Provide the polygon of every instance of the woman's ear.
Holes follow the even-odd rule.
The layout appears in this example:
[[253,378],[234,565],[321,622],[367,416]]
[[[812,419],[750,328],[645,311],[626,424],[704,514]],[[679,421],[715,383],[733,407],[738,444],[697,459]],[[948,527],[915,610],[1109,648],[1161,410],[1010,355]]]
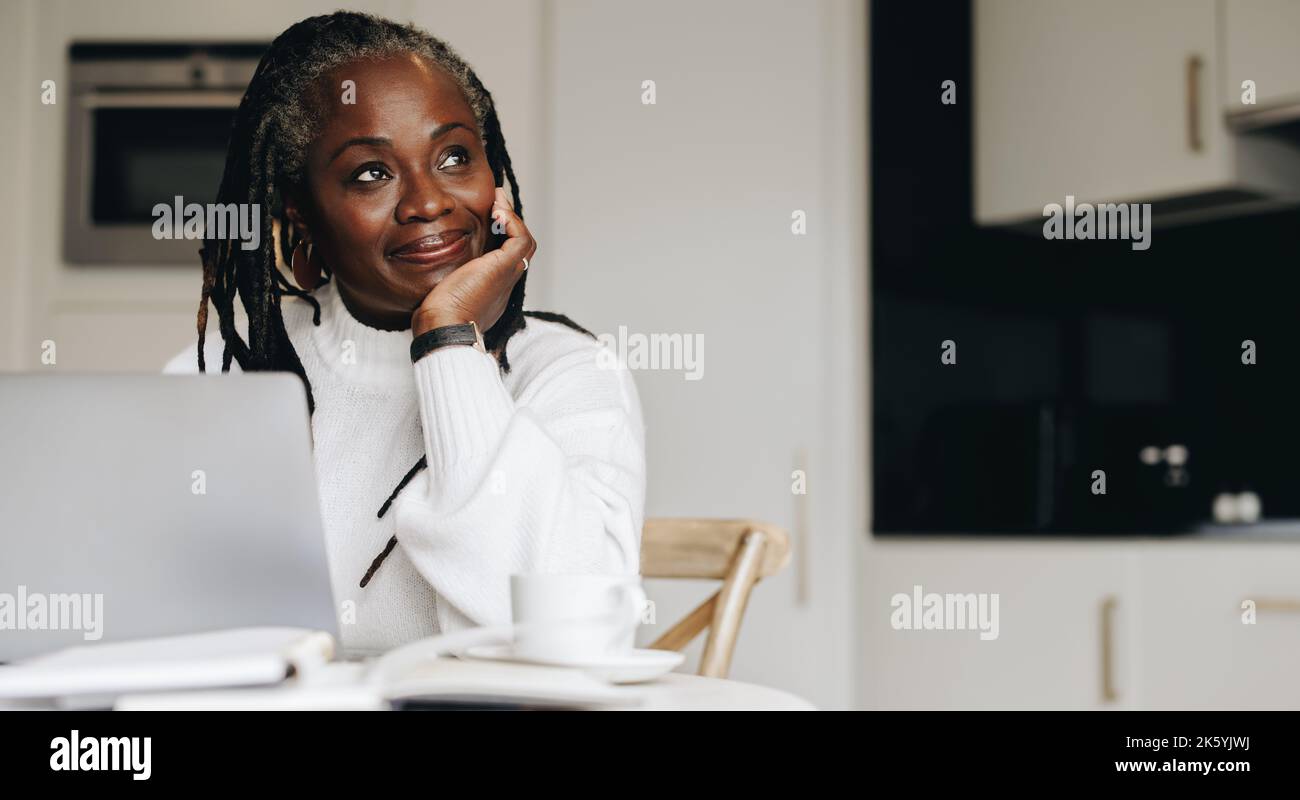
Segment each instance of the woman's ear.
[[299,234],[306,240],[310,240],[310,223],[304,210],[304,205],[301,201],[301,195],[298,187],[291,187],[283,192],[283,211],[285,216]]
[[291,267],[295,280],[303,290],[312,291],[320,282],[323,270],[321,256],[312,242],[312,232],[300,200],[300,195],[296,188],[285,192],[283,208],[285,216],[301,239],[291,254]]

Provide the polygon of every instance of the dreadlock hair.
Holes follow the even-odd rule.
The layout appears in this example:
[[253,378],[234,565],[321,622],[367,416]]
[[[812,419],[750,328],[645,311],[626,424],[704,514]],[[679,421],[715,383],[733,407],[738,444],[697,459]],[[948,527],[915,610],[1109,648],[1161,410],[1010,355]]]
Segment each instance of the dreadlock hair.
[[[231,239],[206,238],[200,252],[203,268],[201,299],[196,321],[198,370],[206,373],[204,349],[210,302],[216,310],[224,346],[221,371],[229,371],[233,359],[245,371],[289,371],[299,376],[306,390],[309,412],[314,413],[315,405],[310,382],[285,328],[280,306],[283,295],[300,298],[313,306],[313,323],[320,325],[320,304],[308,291],[293,284],[277,264],[276,245],[282,262],[289,263],[302,238],[283,211],[283,190],[302,181],[307,149],[329,110],[322,77],[338,67],[359,61],[416,53],[451,76],[460,87],[474,115],[496,187],[509,180],[514,212],[523,219],[523,203],[492,97],[471,67],[441,40],[414,27],[362,13],[341,11],[304,19],[279,34],[262,57],[237,110],[230,136],[226,161],[216,203],[258,205],[261,209],[261,247],[248,252]],[[486,349],[494,353],[502,373],[510,372],[505,345],[514,334],[525,327],[525,315],[560,322],[591,337],[591,333],[560,314],[523,311],[526,271],[517,280],[502,316],[484,335]],[[249,319],[247,342],[236,329],[234,302],[237,294]],[[423,457],[406,475],[378,513],[381,518],[399,491],[426,465]],[[391,543],[367,574],[365,583],[395,543]],[[326,266],[322,279],[332,278]]]

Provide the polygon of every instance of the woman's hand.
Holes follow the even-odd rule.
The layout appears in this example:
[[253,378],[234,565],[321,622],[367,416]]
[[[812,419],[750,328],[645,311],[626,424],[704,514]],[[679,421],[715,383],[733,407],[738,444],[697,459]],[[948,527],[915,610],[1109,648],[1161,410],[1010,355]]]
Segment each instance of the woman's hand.
[[412,333],[416,336],[441,326],[476,322],[480,331],[485,332],[497,322],[504,312],[514,286],[525,268],[524,259],[531,259],[536,250],[536,242],[520,218],[514,213],[504,188],[498,187],[492,213],[493,219],[503,223],[507,238],[501,247],[465,263],[436,285],[412,315]]

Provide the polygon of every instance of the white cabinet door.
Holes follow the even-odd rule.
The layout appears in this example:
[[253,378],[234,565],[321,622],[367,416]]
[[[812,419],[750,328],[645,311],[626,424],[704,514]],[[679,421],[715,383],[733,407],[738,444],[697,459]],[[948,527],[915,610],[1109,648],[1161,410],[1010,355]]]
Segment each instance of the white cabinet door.
[[[1061,542],[967,541],[877,541],[870,547],[864,595],[863,693],[866,707],[888,709],[1103,709],[1133,706],[1133,589],[1136,552],[1121,545]],[[897,608],[890,601],[897,594],[910,594],[918,584],[924,593],[998,593],[998,637],[983,641],[976,631],[895,629],[891,617]]]
[[[1141,656],[1138,671],[1138,699],[1144,709],[1300,709],[1300,545],[1253,542],[1213,543],[1201,542],[1159,543],[1143,548],[1138,622]],[[1243,619],[1242,603],[1248,599],[1256,603],[1255,623]]]
[[[1284,106],[1300,104],[1300,0],[1224,0],[1224,90],[1225,107],[1230,114],[1254,113]],[[1254,81],[1256,102],[1252,105],[1243,104],[1243,81]]]
[[[863,308],[867,292],[840,293],[836,287],[862,270],[865,249],[847,252],[865,217],[863,142],[865,74],[859,63],[866,30],[863,4],[851,0],[796,7],[778,0],[696,3],[673,0],[634,10],[623,4],[576,0],[549,5],[551,190],[552,239],[540,244],[535,274],[552,308],[617,341],[651,334],[702,338],[696,380],[688,367],[634,370],[647,428],[648,516],[754,517],[786,527],[797,540],[789,568],[757,585],[743,621],[730,676],[788,690],[825,709],[851,706],[855,558],[864,538],[863,519],[850,512],[865,486],[860,388],[849,382],[844,349],[827,343],[860,340],[864,328],[836,309]],[[656,620],[643,628],[638,642],[648,644],[717,587],[716,581],[650,581]],[[806,495],[792,491],[792,472],[806,471]],[[791,230],[795,211],[807,216],[807,235]],[[698,639],[683,670],[697,668]],[[806,501],[807,527],[801,531],[799,505]]]
[[[974,165],[975,216],[979,223],[992,224],[1039,218],[1046,203],[1064,203],[1068,194],[1083,202],[1131,202],[1156,199],[1222,187],[1231,182],[1232,159],[1218,93],[1215,0],[1093,0],[1083,3],[1060,0],[977,0],[974,9]],[[1188,66],[1199,58],[1199,70]]]

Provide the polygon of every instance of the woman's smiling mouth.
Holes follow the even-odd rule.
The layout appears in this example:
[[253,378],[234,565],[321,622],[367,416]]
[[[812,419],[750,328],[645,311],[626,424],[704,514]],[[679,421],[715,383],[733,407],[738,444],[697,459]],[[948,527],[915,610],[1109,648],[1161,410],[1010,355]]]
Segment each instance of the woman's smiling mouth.
[[466,252],[469,244],[469,238],[466,231],[455,230],[427,236],[414,240],[390,252],[389,258],[418,266],[436,266],[451,262]]

